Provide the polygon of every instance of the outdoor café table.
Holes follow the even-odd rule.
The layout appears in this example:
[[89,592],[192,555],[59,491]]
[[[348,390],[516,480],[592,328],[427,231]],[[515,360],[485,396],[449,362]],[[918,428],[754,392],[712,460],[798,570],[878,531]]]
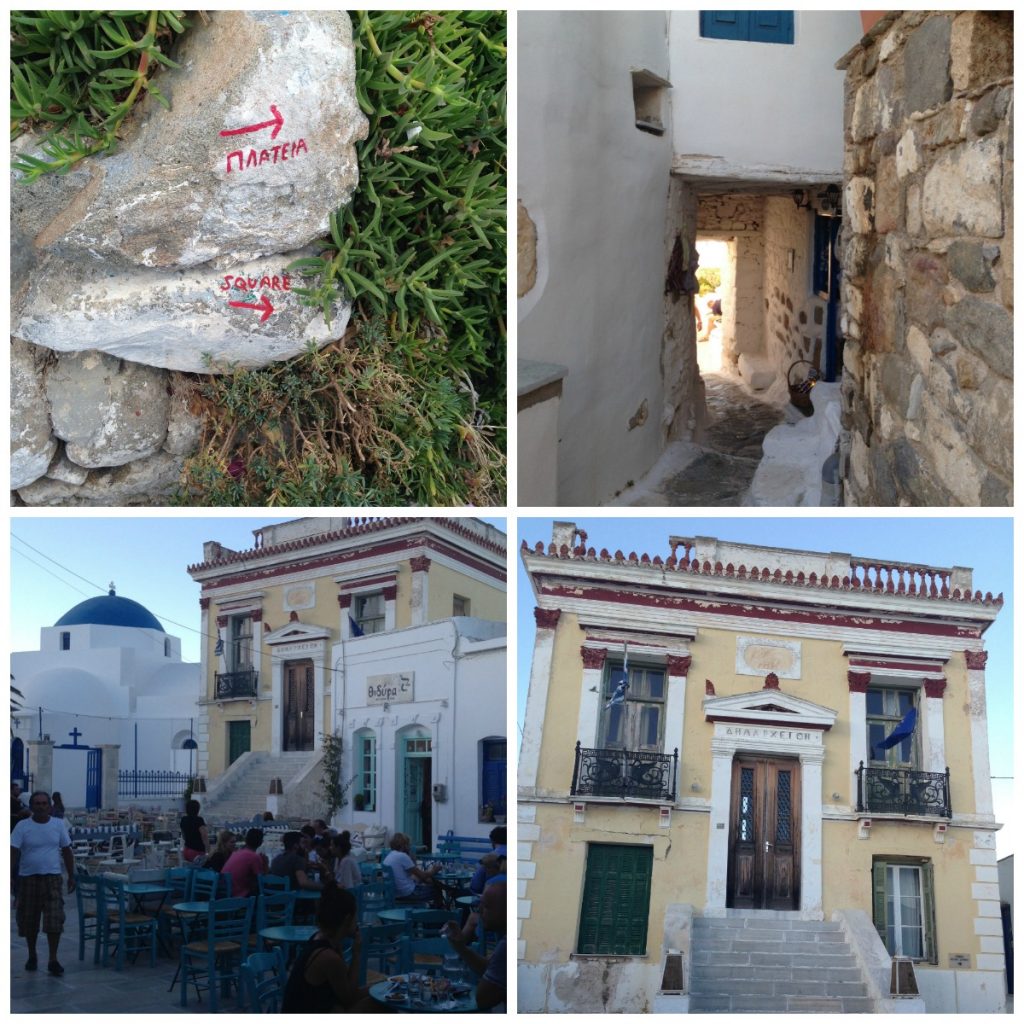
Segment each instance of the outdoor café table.
[[260,937],[269,941],[281,943],[285,946],[286,961],[290,966],[294,953],[294,947],[309,940],[318,930],[316,925],[289,925],[287,926],[273,926],[262,929],[259,933]]
[[480,896],[475,894],[471,894],[457,897],[454,902],[458,905],[470,909],[475,909],[479,906]]
[[374,1001],[400,1013],[466,1013],[477,1012],[474,987],[468,986],[459,986],[459,995],[450,995],[436,1001],[431,1000],[421,1003],[411,999],[405,986],[407,975],[399,975],[370,986],[369,994]]
[[405,923],[409,918],[410,912],[415,909],[424,909],[420,906],[412,906],[408,907],[401,907],[379,910],[375,912],[378,919],[383,923]]
[[[124,886],[125,893],[133,898],[136,912],[150,916],[158,916],[166,898],[173,890],[168,887],[153,883],[129,883]],[[148,896],[160,896],[159,903],[153,908],[148,911],[143,907],[143,899]],[[166,946],[158,928],[157,933],[157,940],[163,952],[169,957],[173,957],[175,953]]]

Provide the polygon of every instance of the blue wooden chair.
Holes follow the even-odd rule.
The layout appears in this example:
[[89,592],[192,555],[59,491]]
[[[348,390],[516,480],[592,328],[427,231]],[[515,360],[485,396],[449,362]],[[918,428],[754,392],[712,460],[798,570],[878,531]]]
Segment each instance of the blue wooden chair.
[[377,881],[365,882],[351,890],[356,898],[358,907],[360,924],[369,923],[378,923],[376,916],[378,911],[392,908],[395,903],[395,892],[393,883],[382,879]]
[[271,947],[270,940],[260,939],[259,934],[264,928],[292,925],[295,910],[296,898],[296,892],[288,891],[284,892],[269,892],[258,897],[256,905],[256,919],[255,930],[257,938],[255,944],[257,949],[262,948],[268,951]]
[[155,968],[157,944],[156,934],[157,924],[156,919],[147,915],[129,912],[127,896],[124,890],[125,881],[98,876],[97,901],[100,918],[99,925],[103,967],[109,966],[110,952],[115,950],[115,970],[123,970],[125,959],[129,953],[133,954],[133,963],[148,944],[150,953],[150,965]]
[[406,923],[406,933],[410,939],[433,938],[437,937],[441,927],[449,921],[458,924],[459,914],[445,910],[410,908],[407,914]]
[[403,971],[410,971],[423,970],[442,966],[444,955],[452,953],[452,947],[448,940],[440,937],[412,939],[407,936],[402,940],[402,951]]
[[401,972],[404,967],[404,944],[406,923],[393,923],[361,927],[362,945],[362,959],[360,965],[359,984],[362,986],[378,982]]
[[261,895],[272,892],[284,892],[291,891],[291,881],[289,877],[266,874],[258,876],[259,893]]
[[281,947],[276,947],[272,952],[252,953],[241,966],[240,970],[242,981],[242,998],[249,1013],[280,1013],[287,976],[283,952]]
[[186,1007],[188,986],[191,982],[199,992],[203,987],[209,991],[209,1012],[218,1012],[220,996],[229,994],[231,985],[240,986],[241,965],[246,959],[255,901],[252,897],[212,900],[205,921],[205,938],[197,938],[198,928],[194,932],[192,939],[183,945],[181,951],[181,989],[180,1006]]
[[76,903],[78,912],[79,938],[78,960],[84,960],[86,942],[90,939],[94,940],[94,950],[93,961],[94,965],[99,962],[100,954],[101,914],[99,889],[100,879],[81,872],[76,872]]
[[203,869],[194,869],[189,901],[196,902],[203,902],[216,899],[221,876],[216,872]]
[[164,885],[171,889],[162,906],[158,918],[158,926],[163,936],[169,941],[172,937],[174,923],[179,920],[179,913],[173,909],[174,904],[188,901],[191,897],[192,882],[196,872],[192,867],[174,867],[165,869],[164,874]]

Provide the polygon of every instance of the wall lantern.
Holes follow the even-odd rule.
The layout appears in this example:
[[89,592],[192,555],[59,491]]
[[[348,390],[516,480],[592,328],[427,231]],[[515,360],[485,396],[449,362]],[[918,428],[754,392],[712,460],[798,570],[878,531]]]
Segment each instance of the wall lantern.
[[839,210],[840,202],[840,189],[834,184],[829,184],[826,189],[818,194],[819,205],[823,213],[835,212]]

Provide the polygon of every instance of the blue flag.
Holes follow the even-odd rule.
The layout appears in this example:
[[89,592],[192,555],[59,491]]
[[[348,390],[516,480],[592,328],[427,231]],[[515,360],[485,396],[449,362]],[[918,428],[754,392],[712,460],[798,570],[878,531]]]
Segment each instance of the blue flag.
[[628,645],[624,644],[624,666],[622,672],[616,674],[620,676],[612,696],[605,706],[605,711],[613,706],[622,704],[625,702],[629,685],[628,666]]
[[221,656],[224,652],[224,641],[222,637],[218,634],[218,636],[215,647],[215,656]]
[[365,635],[363,630],[350,614],[349,618],[351,634],[355,637],[360,637]]
[[911,707],[892,733],[877,744],[877,749],[889,749],[911,736],[916,726],[917,716],[917,708]]

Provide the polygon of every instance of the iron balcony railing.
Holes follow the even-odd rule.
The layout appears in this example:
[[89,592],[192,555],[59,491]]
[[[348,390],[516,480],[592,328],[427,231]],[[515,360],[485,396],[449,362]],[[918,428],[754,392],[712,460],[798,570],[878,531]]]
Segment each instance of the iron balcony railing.
[[899,768],[866,767],[862,761],[857,772],[857,810],[864,813],[913,815],[951,818],[949,767],[943,772],[930,772]]
[[665,801],[675,801],[678,760],[678,748],[671,755],[629,750],[582,748],[580,741],[576,743],[571,796],[589,796],[635,798]]
[[246,669],[232,672],[215,674],[215,685],[216,699],[248,698],[255,697],[257,693],[258,672],[254,669]]

